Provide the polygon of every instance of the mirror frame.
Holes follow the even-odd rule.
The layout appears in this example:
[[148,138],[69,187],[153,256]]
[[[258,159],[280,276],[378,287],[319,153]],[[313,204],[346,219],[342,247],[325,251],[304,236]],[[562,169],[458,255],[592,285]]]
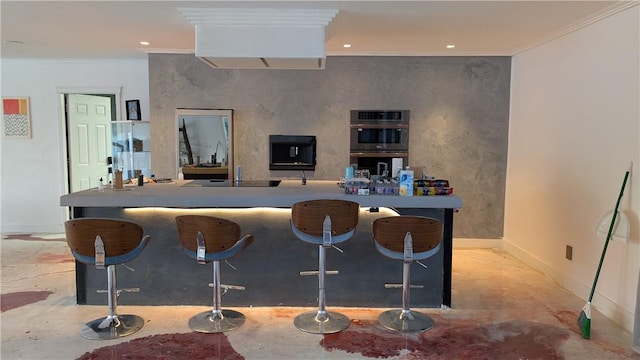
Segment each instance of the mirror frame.
[[227,117],[229,118],[228,125],[228,142],[226,152],[227,156],[228,180],[234,179],[234,165],[233,138],[234,140],[233,131],[233,110],[227,109],[204,109],[182,108],[176,108],[174,125],[175,145],[173,154],[177,157],[175,172],[177,179],[180,166],[179,157],[179,142],[180,144],[179,133],[179,120],[181,116],[214,116]]

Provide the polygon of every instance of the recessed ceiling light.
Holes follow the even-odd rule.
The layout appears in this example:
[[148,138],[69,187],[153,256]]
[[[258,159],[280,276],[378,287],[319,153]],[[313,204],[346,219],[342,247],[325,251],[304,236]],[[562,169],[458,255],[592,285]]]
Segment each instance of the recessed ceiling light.
[[351,44],[344,44],[343,47],[346,48],[350,48],[351,46]]
[[140,44],[146,46],[150,45],[150,43],[146,41],[141,41]]
[[451,49],[455,48],[455,45],[451,44],[449,45],[447,45],[446,48]]

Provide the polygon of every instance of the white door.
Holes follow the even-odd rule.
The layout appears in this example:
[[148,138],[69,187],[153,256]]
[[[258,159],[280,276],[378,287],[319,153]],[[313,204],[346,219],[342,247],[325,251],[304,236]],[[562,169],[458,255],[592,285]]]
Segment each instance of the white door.
[[69,147],[70,175],[71,193],[96,187],[101,177],[106,184],[108,171],[107,157],[111,156],[111,99],[106,97],[76,94],[68,94],[68,124],[69,136],[68,141]]

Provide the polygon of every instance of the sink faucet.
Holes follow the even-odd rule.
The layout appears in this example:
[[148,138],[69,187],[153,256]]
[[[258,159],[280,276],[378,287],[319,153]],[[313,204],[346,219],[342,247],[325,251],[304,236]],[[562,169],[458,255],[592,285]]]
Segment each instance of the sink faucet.
[[[377,165],[377,175],[382,175],[383,177],[387,177],[388,171],[388,164],[384,162],[378,162]],[[384,168],[383,172],[381,174],[381,166],[385,167]]]

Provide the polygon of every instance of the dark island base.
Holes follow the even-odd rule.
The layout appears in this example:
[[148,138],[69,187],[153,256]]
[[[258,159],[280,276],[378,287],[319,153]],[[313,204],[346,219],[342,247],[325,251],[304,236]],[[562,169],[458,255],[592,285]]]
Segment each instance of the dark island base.
[[[299,271],[318,270],[318,248],[298,240],[291,232],[289,225],[290,209],[238,209],[98,208],[74,208],[74,217],[104,217],[130,220],[142,225],[146,234],[151,235],[151,241],[139,257],[126,264],[132,271],[123,266],[118,266],[118,289],[140,287],[140,293],[123,293],[118,302],[129,305],[212,305],[212,264],[200,265],[183,253],[177,238],[175,216],[186,214],[199,214],[223,217],[241,224],[242,234],[252,233],[255,238],[254,243],[238,256],[230,260],[235,270],[223,262],[221,266],[221,279],[223,284],[246,286],[246,291],[230,290],[223,298],[223,306],[317,306],[318,283],[317,276],[300,276]],[[401,305],[402,289],[385,289],[384,283],[402,283],[402,263],[388,259],[375,250],[371,236],[371,224],[376,217],[388,216],[390,209],[381,209],[380,214],[362,210],[356,235],[339,246],[345,253],[332,249],[327,251],[327,270],[339,270],[339,275],[326,276],[327,306],[368,307],[397,307]],[[412,284],[425,287],[411,290],[411,305],[417,307],[432,307],[451,306],[451,230],[453,209],[397,209],[400,214],[417,214],[445,220],[445,236],[441,250],[433,257],[424,261],[428,269],[414,263],[412,267]],[[96,290],[106,289],[106,272],[77,262],[77,304],[105,305],[108,297]]]

